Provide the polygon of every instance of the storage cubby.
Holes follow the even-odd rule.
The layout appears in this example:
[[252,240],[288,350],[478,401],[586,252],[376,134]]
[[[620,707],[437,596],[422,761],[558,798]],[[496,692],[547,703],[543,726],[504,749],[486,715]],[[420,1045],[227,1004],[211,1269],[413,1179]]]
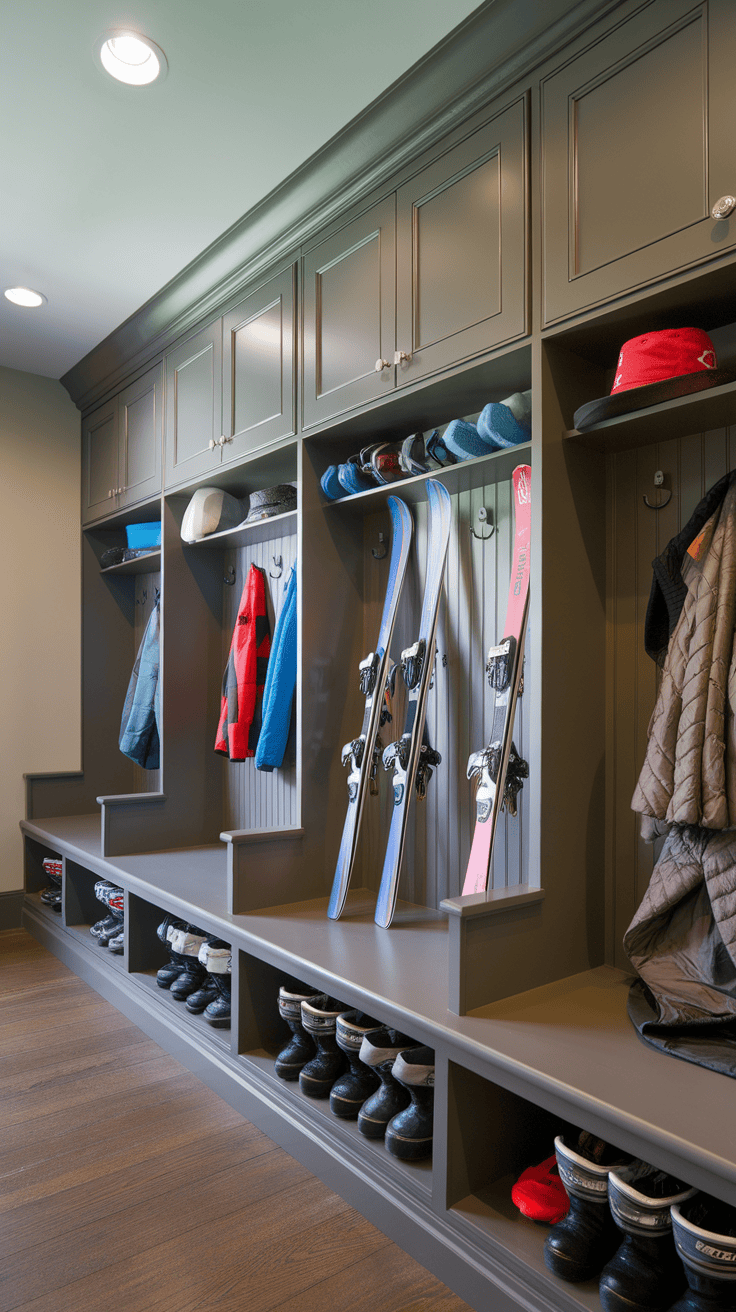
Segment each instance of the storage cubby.
[[115,954],[100,946],[98,940],[90,934],[90,927],[110,914],[108,908],[96,898],[94,888],[100,876],[67,858],[65,862],[65,876],[63,920],[66,929],[86,945],[101,955],[116,969],[125,971],[127,967],[126,957],[129,933],[128,916],[125,916],[126,951],[122,954]]
[[[432,1158],[412,1163],[399,1160],[389,1153],[382,1140],[370,1140],[359,1132],[356,1121],[335,1116],[330,1110],[329,1098],[319,1099],[304,1095],[297,1081],[284,1081],[275,1072],[275,1058],[291,1037],[291,1031],[279,1014],[278,1003],[279,988],[284,985],[291,991],[301,993],[328,991],[317,983],[295,978],[282,969],[241,951],[239,975],[239,1052],[242,1061],[264,1079],[272,1090],[320,1133],[326,1135],[359,1162],[362,1169],[385,1174],[399,1182],[409,1182],[429,1199],[432,1192]],[[352,1004],[345,999],[337,998],[345,1003],[345,1010],[353,1010]],[[379,1027],[387,1022],[380,1017],[372,1015]]]
[[454,1220],[495,1258],[512,1255],[517,1270],[525,1268],[525,1275],[535,1289],[549,1300],[550,1286],[554,1287],[555,1306],[577,1311],[601,1312],[596,1281],[575,1285],[566,1284],[547,1271],[542,1250],[550,1227],[524,1218],[511,1200],[511,1188],[523,1170],[554,1155],[554,1137],[560,1133],[568,1142],[577,1142],[578,1129],[520,1096],[450,1060],[448,1071],[448,1101],[446,1202]]
[[47,877],[43,864],[45,857],[56,860],[62,859],[62,905],[63,901],[64,865],[63,860],[55,849],[25,835],[24,840],[24,893],[36,910],[45,916],[58,921],[61,919],[61,905],[58,912],[41,900],[40,893],[51,885],[52,881]]
[[[231,1028],[217,1028],[211,1025],[202,1014],[195,1014],[187,1010],[185,1001],[175,999],[167,988],[159,987],[156,977],[158,969],[170,961],[167,945],[158,938],[157,929],[170,913],[132,892],[127,895],[128,955],[130,978],[145,991],[150,1006],[154,1011],[158,1008],[163,1016],[172,1021],[176,1018],[199,1041],[214,1045],[216,1049],[231,1052],[237,1027],[233,1021]],[[176,916],[176,920],[188,923],[186,917]],[[233,966],[233,990],[237,977]]]

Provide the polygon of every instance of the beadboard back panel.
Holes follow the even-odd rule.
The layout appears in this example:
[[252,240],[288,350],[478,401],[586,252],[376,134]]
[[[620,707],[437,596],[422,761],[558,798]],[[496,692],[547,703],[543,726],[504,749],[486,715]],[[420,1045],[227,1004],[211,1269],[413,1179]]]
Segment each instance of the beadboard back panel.
[[[736,465],[736,425],[608,455],[608,486],[606,784],[607,794],[606,874],[608,925],[607,960],[625,969],[629,964],[622,949],[622,938],[646,890],[660,845],[646,845],[639,837],[640,818],[630,809],[631,798],[645,756],[648,725],[657,695],[658,670],[644,649],[644,624],[652,577],[651,562],[687,521],[704,493],[721,477]],[[643,500],[645,494],[653,505],[665,500],[667,491],[673,492],[669,503],[660,510],[648,509]],[[659,469],[665,474],[664,488],[656,488],[652,480]]]
[[[134,644],[133,661],[137,655],[147,625],[161,588],[161,575],[160,571],[137,575],[134,579],[135,587],[134,616]],[[158,792],[161,786],[161,770],[146,770],[133,762],[134,785],[133,792]]]
[[[298,823],[298,784],[294,732],[292,728],[283,767],[270,773],[256,770],[253,759],[233,763],[223,757],[223,829],[267,829],[293,826]],[[266,575],[266,596],[272,637],[283,602],[289,574],[296,559],[297,537],[295,525],[292,531],[264,541],[223,552],[223,581],[231,566],[235,569],[235,584],[223,584],[223,629],[222,672],[226,665],[242,592],[251,563],[260,567]],[[276,561],[281,557],[280,578],[272,578],[279,568]],[[212,725],[213,750],[217,725]]]
[[[428,783],[426,801],[416,801],[410,821],[399,894],[400,899],[438,908],[441,899],[460,894],[473,833],[475,784],[466,778],[468,756],[486,744],[490,736],[493,700],[484,669],[488,648],[503,638],[513,547],[512,483],[507,481],[452,495],[452,529],[438,627],[434,685],[429,694],[426,725],[429,742],[443,758]],[[427,553],[427,502],[413,508],[414,542],[392,644],[392,658],[399,663],[401,651],[417,640]],[[519,793],[519,816],[500,815],[493,867],[493,887],[503,887],[528,880],[526,840],[531,779]],[[364,885],[375,888],[380,881],[391,810],[391,773],[379,770],[380,798],[370,797],[366,803],[362,872]],[[365,654],[374,649],[380,622],[388,561],[375,562],[371,550],[386,527],[386,514],[366,517],[364,542]],[[380,731],[384,746],[402,734],[404,707],[404,684],[398,671],[392,721]],[[529,756],[523,694],[517,708],[514,739],[523,757]],[[489,512],[485,525],[477,519],[481,506]],[[471,536],[471,527],[486,540]]]

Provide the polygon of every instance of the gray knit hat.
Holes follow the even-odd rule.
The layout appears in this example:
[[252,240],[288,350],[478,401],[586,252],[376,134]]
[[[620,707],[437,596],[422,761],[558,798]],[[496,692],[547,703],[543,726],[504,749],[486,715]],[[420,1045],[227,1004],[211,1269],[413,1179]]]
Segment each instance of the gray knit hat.
[[243,522],[247,524],[252,523],[294,510],[297,503],[297,495],[295,487],[291,484],[283,484],[250,493],[249,508],[247,516]]

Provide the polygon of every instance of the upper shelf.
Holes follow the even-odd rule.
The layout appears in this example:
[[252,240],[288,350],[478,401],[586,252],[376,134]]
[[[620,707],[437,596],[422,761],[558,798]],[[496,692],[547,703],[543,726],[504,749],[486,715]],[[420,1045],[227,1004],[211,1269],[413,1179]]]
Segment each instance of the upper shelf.
[[325,503],[325,507],[349,507],[354,514],[364,516],[386,505],[387,497],[394,494],[412,505],[427,500],[426,485],[428,479],[433,478],[440,482],[452,493],[471,490],[488,484],[508,481],[517,465],[531,462],[531,441],[513,447],[444,467],[420,475],[377,487]]
[[247,525],[242,525],[235,528],[214,533],[184,545],[222,549],[248,545],[296,533],[297,525],[297,511],[293,510]]
[[100,570],[101,575],[134,575],[155,572],[161,569],[161,548],[155,548],[143,555]]
[[722,386],[680,397],[646,408],[605,420],[582,434],[574,429],[566,432],[564,437],[603,451],[615,451],[705,432],[736,422],[736,381]]

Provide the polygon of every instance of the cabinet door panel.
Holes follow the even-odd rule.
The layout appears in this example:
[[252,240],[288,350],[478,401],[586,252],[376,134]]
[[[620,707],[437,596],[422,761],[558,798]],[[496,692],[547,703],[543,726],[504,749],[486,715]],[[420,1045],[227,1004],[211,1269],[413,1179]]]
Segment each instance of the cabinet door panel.
[[116,397],[87,417],[82,423],[82,463],[83,479],[82,502],[82,523],[88,523],[115,510],[118,504],[114,494],[118,484],[118,402]]
[[127,388],[120,396],[120,463],[122,492],[120,504],[125,507],[161,492],[162,427],[163,413],[163,367],[159,365]]
[[[393,356],[395,345],[395,201],[393,196],[373,208],[304,256],[304,425],[314,424],[354,406],[376,400],[394,386]],[[375,366],[378,359],[387,359],[390,367],[377,372]]]
[[726,191],[736,189],[736,166],[726,164],[721,143],[724,135],[731,141],[735,118],[733,108],[714,113],[714,104],[722,105],[720,83],[725,76],[709,57],[709,42],[719,41],[736,53],[736,32],[719,0],[693,5],[687,0],[655,0],[543,82],[545,246],[545,319],[546,323],[722,252],[736,240],[736,226],[712,221],[709,207]]
[[[171,486],[212,470],[216,471],[221,462],[220,430],[222,395],[222,321],[218,320],[171,353],[166,361],[166,487]],[[210,439],[218,443],[214,450],[209,448]]]
[[256,290],[223,319],[223,422],[225,435],[230,439],[223,451],[224,460],[234,459],[295,433],[295,341],[294,322],[295,300],[295,268],[291,267]]
[[397,197],[397,348],[412,357],[399,366],[398,383],[410,382],[526,332],[525,260],[527,223],[526,150],[526,105],[521,99],[465,140],[444,154],[399,190]]

